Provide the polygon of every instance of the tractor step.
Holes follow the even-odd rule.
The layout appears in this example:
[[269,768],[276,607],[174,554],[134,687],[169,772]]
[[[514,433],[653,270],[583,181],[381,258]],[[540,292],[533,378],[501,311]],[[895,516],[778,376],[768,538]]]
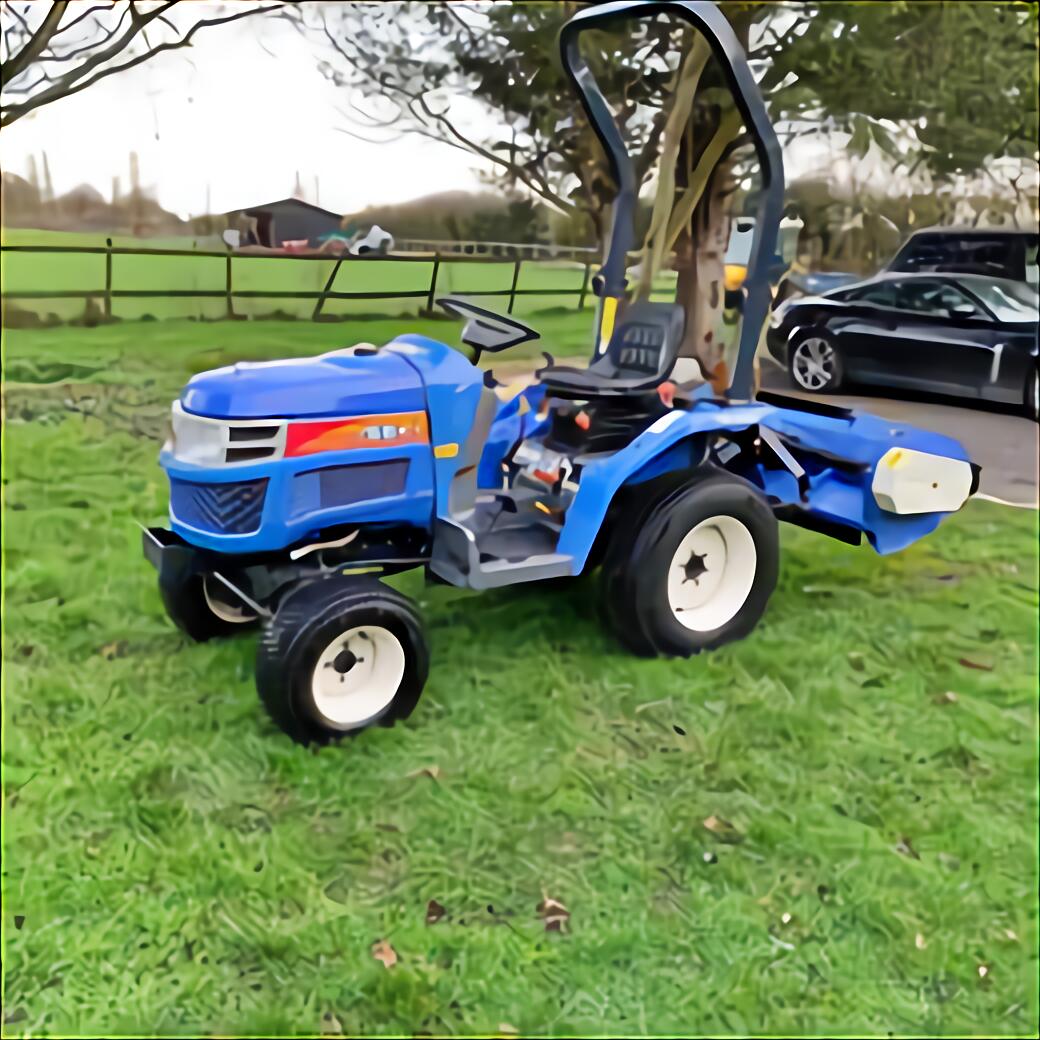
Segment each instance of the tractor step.
[[437,576],[454,585],[476,589],[487,589],[528,581],[567,576],[572,573],[573,556],[553,552],[555,538],[542,524],[489,530],[478,535],[468,526],[453,520],[438,519],[435,525],[432,557],[429,567]]

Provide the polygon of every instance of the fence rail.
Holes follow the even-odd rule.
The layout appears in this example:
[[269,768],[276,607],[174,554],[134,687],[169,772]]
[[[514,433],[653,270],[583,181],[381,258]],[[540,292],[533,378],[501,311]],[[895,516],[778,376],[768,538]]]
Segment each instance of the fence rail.
[[557,260],[595,261],[599,251],[590,247],[493,242],[470,240],[443,240],[394,238],[395,251],[432,252],[445,256],[459,257],[472,255],[502,259]]
[[[392,300],[425,299],[427,310],[433,310],[442,265],[452,264],[513,266],[509,288],[476,288],[454,287],[452,291],[464,296],[508,298],[508,312],[512,313],[518,297],[576,297],[576,309],[583,309],[588,295],[592,257],[584,257],[576,262],[573,257],[559,258],[580,264],[583,269],[582,285],[568,288],[524,288],[519,285],[523,265],[537,262],[520,256],[506,257],[482,254],[400,253],[361,256],[318,254],[297,254],[236,251],[184,250],[164,248],[134,248],[113,246],[110,238],[105,246],[23,245],[0,245],[0,254],[32,254],[99,255],[105,258],[104,286],[91,289],[20,289],[0,291],[0,301],[60,299],[102,300],[104,316],[112,318],[112,301],[122,299],[225,299],[227,318],[239,317],[234,312],[234,300],[315,300],[311,320],[330,319],[323,312],[325,302],[339,300]],[[120,289],[113,286],[113,257],[156,257],[160,256],[199,259],[221,259],[225,261],[224,286],[218,289]],[[332,263],[332,269],[322,290],[265,289],[261,290],[236,288],[234,282],[235,261],[271,260]],[[426,264],[431,268],[426,287],[404,290],[367,290],[343,291],[332,288],[343,264],[409,263]]]

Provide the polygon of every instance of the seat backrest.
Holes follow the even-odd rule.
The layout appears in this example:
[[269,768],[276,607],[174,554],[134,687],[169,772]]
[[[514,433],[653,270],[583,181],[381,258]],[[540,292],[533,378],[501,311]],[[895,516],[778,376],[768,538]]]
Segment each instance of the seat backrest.
[[623,379],[643,378],[660,382],[667,378],[675,363],[685,330],[685,313],[683,308],[676,304],[643,300],[630,305],[614,330],[604,356],[589,368],[606,373],[607,365],[600,365],[604,361],[609,361],[612,377]]

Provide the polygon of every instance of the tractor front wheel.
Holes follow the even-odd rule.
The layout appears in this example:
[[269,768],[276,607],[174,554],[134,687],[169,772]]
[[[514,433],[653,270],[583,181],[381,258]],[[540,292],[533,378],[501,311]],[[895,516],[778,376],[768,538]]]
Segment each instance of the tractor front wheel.
[[160,577],[159,585],[161,597],[168,616],[188,637],[197,642],[233,635],[247,628],[257,620],[256,615],[230,590],[211,573],[190,573]]
[[766,500],[754,486],[723,472],[711,473],[661,499],[639,525],[620,531],[604,568],[605,592],[609,597],[608,614],[620,642],[641,655],[687,656],[737,640],[749,634],[763,614],[777,580],[779,560],[778,524]]
[[306,583],[288,593],[265,628],[257,649],[256,680],[259,695],[274,722],[299,743],[324,743],[377,724],[387,726],[408,716],[418,701],[427,676],[429,656],[420,618],[413,601],[372,578],[337,575]]

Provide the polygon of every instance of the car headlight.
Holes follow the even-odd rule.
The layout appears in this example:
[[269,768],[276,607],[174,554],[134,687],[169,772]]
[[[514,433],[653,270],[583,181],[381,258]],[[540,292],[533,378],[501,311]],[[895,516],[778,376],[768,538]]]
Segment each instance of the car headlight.
[[777,329],[782,323],[791,305],[791,300],[784,300],[772,312],[770,318],[770,326]]

